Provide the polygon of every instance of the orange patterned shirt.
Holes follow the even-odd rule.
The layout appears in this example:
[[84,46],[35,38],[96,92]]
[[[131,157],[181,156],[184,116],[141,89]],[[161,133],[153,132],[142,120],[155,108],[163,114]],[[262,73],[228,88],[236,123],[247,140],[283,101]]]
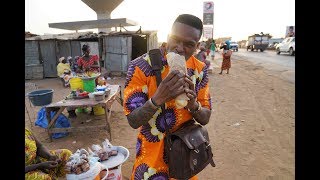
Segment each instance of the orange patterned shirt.
[[[140,127],[137,139],[136,150],[136,157],[131,178],[135,180],[148,179],[168,179],[168,165],[164,158],[166,155],[164,152],[164,147],[165,127],[168,127],[173,132],[179,128],[184,123],[193,118],[192,115],[186,108],[178,109],[175,104],[174,100],[165,103],[165,112],[163,113],[160,107],[146,125]],[[130,114],[135,109],[142,106],[147,100],[153,96],[157,89],[156,78],[151,67],[151,62],[148,53],[130,62],[127,75],[124,92],[124,102],[123,106],[125,115]],[[211,99],[209,91],[209,86],[208,67],[202,62],[192,56],[186,61],[187,67],[187,73],[192,79],[195,85],[195,90],[197,94],[197,98],[201,105],[211,110]],[[163,68],[161,72],[162,80],[169,74],[169,68],[165,57],[162,57]],[[164,120],[164,114],[166,118]]]

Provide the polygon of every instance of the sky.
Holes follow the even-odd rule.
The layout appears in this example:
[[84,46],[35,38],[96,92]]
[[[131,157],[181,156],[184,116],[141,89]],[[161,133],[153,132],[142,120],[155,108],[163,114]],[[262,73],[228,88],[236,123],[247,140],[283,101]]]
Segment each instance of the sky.
[[[213,38],[226,37],[231,37],[234,41],[246,40],[249,35],[262,32],[271,34],[275,38],[285,37],[286,27],[295,25],[295,0],[213,0],[214,4],[214,13]],[[179,14],[192,14],[202,19],[203,15],[203,4],[204,0],[124,0],[111,14],[111,18],[127,18],[138,23],[138,26],[126,27],[129,30],[138,30],[141,25],[142,30],[157,30],[158,42],[164,42],[171,29],[172,23]],[[25,0],[25,31],[41,35],[53,33],[54,34],[76,32],[73,31],[49,28],[48,23],[66,22],[90,20],[97,20],[97,15],[93,10],[80,0]],[[82,30],[79,32],[86,31],[90,31],[97,32],[97,29]]]

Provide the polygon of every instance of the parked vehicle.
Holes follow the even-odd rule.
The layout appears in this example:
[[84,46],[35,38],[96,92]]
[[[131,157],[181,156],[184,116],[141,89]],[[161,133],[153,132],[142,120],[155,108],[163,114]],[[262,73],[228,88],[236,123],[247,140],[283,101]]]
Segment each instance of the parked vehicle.
[[256,51],[260,50],[262,52],[266,49],[267,49],[269,42],[269,40],[271,36],[268,34],[255,34],[253,35],[248,37],[248,40],[246,44],[247,52],[250,48],[251,51],[258,50]]
[[239,46],[237,42],[231,41],[230,44],[230,49],[234,51],[238,51]]
[[295,55],[295,37],[288,37],[284,39],[281,43],[277,44],[276,49],[276,53],[279,54],[282,52],[284,52],[288,53],[292,56]]

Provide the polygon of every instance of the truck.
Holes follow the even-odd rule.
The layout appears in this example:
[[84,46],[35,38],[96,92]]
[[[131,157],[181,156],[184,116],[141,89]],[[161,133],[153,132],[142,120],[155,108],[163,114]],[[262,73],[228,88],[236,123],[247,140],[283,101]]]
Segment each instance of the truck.
[[262,52],[267,49],[269,43],[269,39],[272,37],[268,34],[267,34],[259,33],[261,34],[256,34],[249,36],[248,35],[248,40],[246,44],[247,52],[250,48],[251,51],[258,50],[256,51],[260,50],[260,52]]

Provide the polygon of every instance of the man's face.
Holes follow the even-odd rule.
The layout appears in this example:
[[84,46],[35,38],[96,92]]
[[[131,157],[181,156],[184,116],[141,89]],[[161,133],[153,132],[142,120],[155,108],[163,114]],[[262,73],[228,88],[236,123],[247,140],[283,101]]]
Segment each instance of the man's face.
[[168,36],[168,40],[167,47],[168,52],[174,52],[184,56],[187,61],[193,54],[196,50],[199,43],[198,42],[200,38],[200,31],[197,29],[188,25],[181,23],[177,22],[173,25],[171,34]]

